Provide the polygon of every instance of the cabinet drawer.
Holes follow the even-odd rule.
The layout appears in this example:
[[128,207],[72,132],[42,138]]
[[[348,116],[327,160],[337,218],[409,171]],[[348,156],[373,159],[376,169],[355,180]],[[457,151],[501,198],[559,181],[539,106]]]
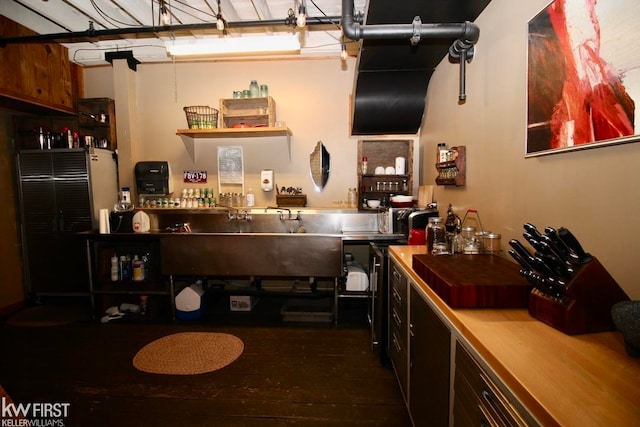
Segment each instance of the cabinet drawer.
[[[462,426],[469,425],[461,421],[470,417],[474,420],[473,425],[508,426],[527,426],[528,424],[508,399],[475,361],[471,355],[458,343],[456,347],[456,361],[454,389],[454,412],[462,419],[454,420],[454,426]],[[475,399],[476,404],[470,405],[470,399]]]
[[392,328],[390,332],[389,354],[392,364],[400,385],[403,395],[406,400],[408,389],[408,355],[406,346],[398,331]]
[[391,307],[397,307],[397,313],[406,321],[408,314],[408,280],[399,270],[396,265],[393,265],[390,273],[390,295]]

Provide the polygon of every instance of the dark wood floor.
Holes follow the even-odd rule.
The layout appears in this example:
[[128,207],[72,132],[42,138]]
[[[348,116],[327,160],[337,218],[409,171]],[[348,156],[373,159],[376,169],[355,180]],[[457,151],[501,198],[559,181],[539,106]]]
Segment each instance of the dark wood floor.
[[[410,422],[395,378],[390,368],[381,366],[378,358],[370,351],[368,330],[365,324],[346,320],[343,325],[267,323],[222,321],[223,317],[214,317],[193,322],[134,324],[100,323],[85,321],[63,326],[37,328],[21,327],[0,324],[0,383],[16,403],[43,402],[70,402],[70,417],[65,420],[67,426],[290,426],[409,426]],[[149,374],[137,371],[132,364],[132,359],[138,350],[153,340],[172,333],[186,331],[207,331],[231,333],[241,338],[245,345],[244,353],[232,364],[216,372],[191,376],[173,376]]]

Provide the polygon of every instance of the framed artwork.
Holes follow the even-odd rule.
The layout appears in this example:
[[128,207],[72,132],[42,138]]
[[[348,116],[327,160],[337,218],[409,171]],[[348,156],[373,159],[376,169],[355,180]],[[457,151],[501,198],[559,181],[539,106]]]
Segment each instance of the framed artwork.
[[636,0],[555,0],[528,22],[527,119],[526,156],[536,156],[623,143],[640,141],[640,130],[636,124],[640,107],[640,30],[636,20],[640,13],[640,2]]

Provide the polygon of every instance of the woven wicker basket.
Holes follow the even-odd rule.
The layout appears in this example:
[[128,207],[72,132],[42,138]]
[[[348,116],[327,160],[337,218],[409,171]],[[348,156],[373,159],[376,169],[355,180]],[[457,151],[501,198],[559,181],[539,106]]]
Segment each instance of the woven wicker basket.
[[189,129],[212,129],[218,127],[218,110],[208,106],[188,106],[183,108],[185,112]]

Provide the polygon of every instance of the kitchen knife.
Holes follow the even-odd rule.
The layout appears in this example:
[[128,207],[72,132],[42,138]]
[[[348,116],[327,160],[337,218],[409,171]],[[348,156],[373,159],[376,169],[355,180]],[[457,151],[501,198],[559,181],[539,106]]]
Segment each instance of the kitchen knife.
[[533,266],[528,263],[524,258],[513,249],[509,249],[508,252],[512,257],[519,265],[523,267],[524,270],[528,270],[529,271],[533,270]]
[[548,265],[544,259],[536,254],[533,258],[536,269],[543,277],[557,279],[559,275]]
[[542,292],[552,297],[557,298],[562,298],[564,295],[564,288],[552,280],[550,281],[538,274],[534,272],[526,270],[520,270],[520,274],[535,287]]
[[564,227],[560,227],[557,233],[559,237],[565,244],[578,258],[582,264],[586,263],[592,260],[593,257],[590,254],[586,253],[577,239],[568,229]]
[[550,241],[546,236],[543,236],[543,241],[539,243],[542,248],[541,252],[551,256],[567,270],[567,272],[572,274],[576,271],[573,269],[573,265],[570,261],[566,260],[563,256]]
[[556,228],[551,227],[545,227],[545,234],[553,243],[556,246],[557,250],[561,252],[565,258],[570,256],[571,252],[570,250],[558,236]]
[[546,250],[550,251],[553,255],[561,260],[567,262],[568,264],[571,263],[567,260],[562,251],[553,241],[549,236],[543,234],[541,242],[542,246],[544,246]]
[[533,257],[529,251],[516,239],[509,240],[509,244],[521,258],[525,260],[528,265],[529,265],[531,270],[536,270],[536,263]]
[[[556,276],[559,276],[568,279],[572,277],[575,271],[568,266],[567,267],[566,263],[551,253],[547,251],[543,252],[536,252],[534,256],[541,258],[546,265],[555,272]],[[543,241],[541,245],[546,245]]]
[[533,224],[527,223],[526,222],[523,226],[526,232],[527,232],[533,236],[536,240],[540,241],[542,235]]
[[535,237],[535,236],[528,232],[524,232],[526,233],[523,233],[523,237],[527,240],[532,247],[537,250],[541,250],[540,241],[540,240]]

